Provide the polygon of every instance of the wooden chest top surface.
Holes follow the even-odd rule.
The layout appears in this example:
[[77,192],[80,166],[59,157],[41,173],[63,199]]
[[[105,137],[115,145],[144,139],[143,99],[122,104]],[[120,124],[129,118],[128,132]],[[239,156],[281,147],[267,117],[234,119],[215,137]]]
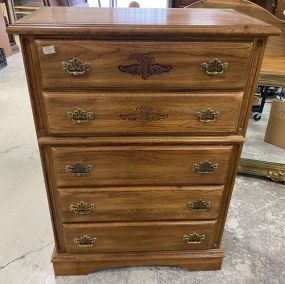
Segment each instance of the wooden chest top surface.
[[97,33],[101,32],[114,33],[163,33],[196,34],[200,33],[207,34],[234,35],[268,35],[279,34],[279,30],[272,26],[259,20],[255,19],[231,9],[162,9],[112,8],[89,8],[67,7],[44,7],[18,21],[8,28],[9,32],[24,34],[57,33],[61,34],[88,33]]

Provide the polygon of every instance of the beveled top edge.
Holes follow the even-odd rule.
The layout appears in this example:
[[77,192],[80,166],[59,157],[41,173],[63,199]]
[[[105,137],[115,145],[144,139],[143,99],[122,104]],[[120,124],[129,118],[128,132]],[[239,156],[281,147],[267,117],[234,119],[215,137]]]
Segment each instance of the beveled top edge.
[[8,28],[9,33],[28,34],[77,34],[81,33],[92,34],[112,33],[116,34],[161,33],[205,34],[244,35],[278,35],[280,32],[277,28],[261,21],[238,12],[232,9],[185,9],[169,8],[165,9],[161,8],[152,9],[136,8],[90,8],[68,7],[44,7],[19,20]]

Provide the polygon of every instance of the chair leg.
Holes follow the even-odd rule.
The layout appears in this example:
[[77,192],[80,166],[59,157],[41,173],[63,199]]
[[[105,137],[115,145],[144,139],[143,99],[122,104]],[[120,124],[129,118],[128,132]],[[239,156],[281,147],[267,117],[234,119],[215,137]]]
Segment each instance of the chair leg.
[[269,87],[267,86],[260,86],[261,100],[261,104],[258,106],[252,106],[252,112],[254,113],[253,118],[255,121],[259,121],[261,119],[261,115],[263,111],[267,96],[267,95],[269,92]]

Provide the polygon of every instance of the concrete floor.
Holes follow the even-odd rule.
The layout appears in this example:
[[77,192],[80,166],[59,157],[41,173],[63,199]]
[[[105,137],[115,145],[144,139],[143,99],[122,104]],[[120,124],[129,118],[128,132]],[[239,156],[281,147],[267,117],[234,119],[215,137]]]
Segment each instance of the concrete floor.
[[[10,284],[71,283],[81,284],[94,283],[107,284],[111,283],[122,284],[168,284],[182,283],[233,284],[243,283],[258,284],[285,283],[285,186],[261,179],[238,176],[225,229],[223,241],[223,246],[225,250],[225,258],[221,271],[202,272],[190,272],[179,268],[169,267],[141,267],[106,270],[85,276],[54,277],[50,259],[53,248],[53,238],[37,144],[21,55],[17,54],[8,59],[9,66],[0,71],[0,212],[0,283]],[[251,121],[249,132],[253,135],[248,146],[252,147],[259,141],[262,134],[256,132]],[[284,151],[277,147],[273,149],[269,145],[270,150],[284,162]],[[246,151],[250,154],[254,153],[254,147]],[[269,151],[268,157],[272,156]]]

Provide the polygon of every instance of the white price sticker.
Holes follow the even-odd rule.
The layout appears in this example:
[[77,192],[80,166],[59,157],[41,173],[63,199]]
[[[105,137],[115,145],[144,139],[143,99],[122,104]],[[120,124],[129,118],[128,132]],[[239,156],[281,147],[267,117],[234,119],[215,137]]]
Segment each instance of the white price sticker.
[[53,45],[49,46],[47,46],[43,47],[43,52],[45,55],[57,53],[55,51],[55,46]]

